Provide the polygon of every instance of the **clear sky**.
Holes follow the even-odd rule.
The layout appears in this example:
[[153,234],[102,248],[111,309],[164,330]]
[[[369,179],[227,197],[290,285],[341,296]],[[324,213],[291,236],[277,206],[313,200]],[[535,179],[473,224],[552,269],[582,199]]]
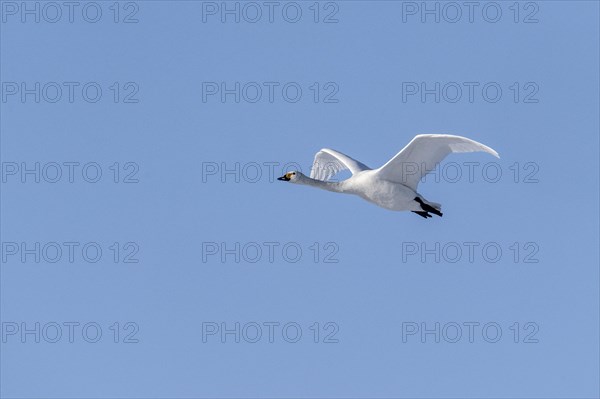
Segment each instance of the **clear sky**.
[[[461,3],[366,1],[271,3],[175,1],[48,3],[2,1],[1,42],[1,307],[0,396],[8,398],[394,397],[447,398],[594,398],[599,396],[599,158],[599,7],[596,1]],[[487,154],[454,154],[418,189],[427,199],[443,204],[444,217],[425,220],[410,212],[388,212],[360,199],[275,181],[287,166],[308,173],[315,152],[324,147],[337,149],[374,168],[382,165],[418,133],[446,133],[468,136],[499,151],[500,161]]]

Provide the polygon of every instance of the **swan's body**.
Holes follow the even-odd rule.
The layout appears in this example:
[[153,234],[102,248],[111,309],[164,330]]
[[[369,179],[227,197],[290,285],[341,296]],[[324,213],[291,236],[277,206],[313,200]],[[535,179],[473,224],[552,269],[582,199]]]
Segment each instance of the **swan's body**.
[[[412,211],[425,218],[431,217],[429,212],[442,216],[441,205],[424,199],[416,190],[421,178],[432,170],[449,154],[455,152],[486,152],[498,157],[497,152],[482,144],[464,137],[449,135],[418,135],[392,159],[378,169],[371,169],[365,165],[335,150],[323,149],[316,153],[310,178],[299,172],[290,172],[278,179],[298,184],[313,186],[330,191],[357,195],[383,208],[395,211]],[[333,182],[329,179],[342,170],[350,170],[352,177],[340,182]]]

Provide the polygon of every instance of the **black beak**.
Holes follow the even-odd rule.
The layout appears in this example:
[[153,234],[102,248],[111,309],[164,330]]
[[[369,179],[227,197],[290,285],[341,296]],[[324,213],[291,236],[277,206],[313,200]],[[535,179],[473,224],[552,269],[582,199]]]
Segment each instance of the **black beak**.
[[277,179],[277,180],[284,181],[290,181],[290,178],[285,175],[283,176],[282,176],[278,178]]

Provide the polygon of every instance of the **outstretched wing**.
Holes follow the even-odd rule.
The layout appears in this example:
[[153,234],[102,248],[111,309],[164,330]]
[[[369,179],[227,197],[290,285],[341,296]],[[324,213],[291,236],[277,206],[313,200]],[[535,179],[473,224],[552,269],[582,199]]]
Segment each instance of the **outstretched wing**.
[[346,155],[331,149],[321,149],[315,156],[312,167],[310,177],[314,179],[325,181],[330,179],[338,173],[344,170],[349,170],[353,174],[365,170],[370,170],[370,168]]
[[461,136],[432,134],[416,135],[412,141],[395,156],[384,165],[377,170],[377,175],[383,179],[406,185],[416,191],[419,181],[428,173],[432,170],[450,153],[478,152],[487,152],[499,158],[498,153],[491,148],[475,141]]

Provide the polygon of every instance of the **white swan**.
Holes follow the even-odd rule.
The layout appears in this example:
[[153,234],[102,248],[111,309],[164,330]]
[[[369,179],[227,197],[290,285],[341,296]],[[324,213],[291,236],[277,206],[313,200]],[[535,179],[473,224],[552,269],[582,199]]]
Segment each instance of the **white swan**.
[[[499,158],[498,153],[491,148],[468,138],[452,135],[425,134],[415,136],[412,141],[395,156],[380,168],[373,170],[361,163],[335,150],[323,149],[315,155],[310,178],[297,171],[288,172],[277,180],[317,187],[330,191],[359,195],[366,200],[384,208],[395,211],[411,211],[425,218],[431,217],[430,212],[442,217],[441,205],[424,199],[416,190],[421,178],[431,171],[450,153],[477,152],[487,152]],[[342,170],[348,170],[352,173],[351,177],[340,182],[327,181]]]

